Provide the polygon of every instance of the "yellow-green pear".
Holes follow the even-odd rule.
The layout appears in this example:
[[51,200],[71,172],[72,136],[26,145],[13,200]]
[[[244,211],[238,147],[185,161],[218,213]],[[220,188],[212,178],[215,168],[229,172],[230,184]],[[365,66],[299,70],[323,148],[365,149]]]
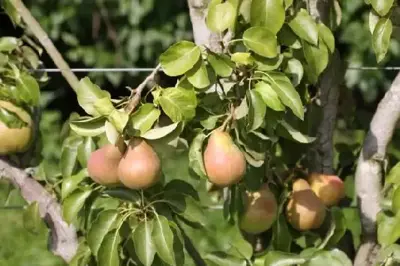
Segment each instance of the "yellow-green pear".
[[121,182],[123,184],[127,187],[133,189],[145,189],[153,185],[158,182],[161,176],[161,163],[159,158],[157,154],[154,150],[144,139],[138,138],[134,138],[130,140],[127,150],[125,154],[121,160],[118,167],[118,175]]
[[238,183],[243,177],[246,171],[246,160],[241,150],[236,146],[228,132],[225,132],[221,130],[214,130],[209,137],[207,145],[203,155],[205,168],[209,181],[220,187],[224,187]]

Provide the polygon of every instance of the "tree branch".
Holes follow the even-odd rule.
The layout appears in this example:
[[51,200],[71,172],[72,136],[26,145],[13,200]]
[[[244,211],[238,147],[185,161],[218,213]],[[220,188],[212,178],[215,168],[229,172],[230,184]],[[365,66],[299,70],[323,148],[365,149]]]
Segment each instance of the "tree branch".
[[380,204],[381,196],[382,165],[386,155],[386,148],[392,138],[396,124],[400,117],[400,71],[393,83],[379,104],[370,124],[370,129],[364,142],[362,150],[358,160],[355,179],[357,199],[359,204],[363,232],[363,242],[360,247],[356,259],[356,265],[373,265],[365,263],[373,260],[373,253],[364,251],[369,250],[377,249],[376,238],[376,225],[377,215],[381,210]]
[[73,90],[77,91],[79,83],[78,79],[74,73],[70,69],[68,65],[54,45],[50,38],[30,12],[26,7],[21,0],[12,0],[11,2],[23,19],[27,26],[45,49],[53,61],[56,66],[60,69],[62,74]]
[[19,188],[23,198],[29,203],[34,202],[38,202],[41,217],[44,218],[51,230],[51,251],[55,254],[63,258],[67,262],[71,261],[77,250],[78,244],[76,231],[73,225],[69,225],[63,220],[61,207],[53,196],[42,187],[42,185],[32,178],[23,170],[10,164],[6,159],[0,157],[0,179],[4,178],[12,182],[14,186]]
[[141,98],[141,96],[142,92],[148,83],[154,80],[157,73],[160,69],[161,67],[160,63],[152,72],[149,76],[147,76],[145,80],[133,91],[131,95],[127,105],[126,104],[125,111],[128,113],[132,113],[136,107],[138,105]]
[[[334,174],[333,163],[333,136],[336,120],[338,100],[339,98],[339,86],[343,79],[345,67],[342,64],[339,53],[336,49],[333,55],[332,55],[328,66],[322,74],[318,83],[322,110],[323,115],[317,130],[317,139],[309,151],[308,158],[310,171],[328,174]],[[314,19],[328,25],[329,17],[329,11],[332,4],[332,0],[308,0],[309,12]]]
[[221,43],[222,40],[220,35],[216,33],[211,32],[208,28],[206,24],[206,20],[205,20],[207,13],[207,8],[210,0],[188,0],[189,11],[190,13],[190,17],[192,24],[194,40],[197,45],[203,45],[207,47],[214,52],[222,52],[222,48]]

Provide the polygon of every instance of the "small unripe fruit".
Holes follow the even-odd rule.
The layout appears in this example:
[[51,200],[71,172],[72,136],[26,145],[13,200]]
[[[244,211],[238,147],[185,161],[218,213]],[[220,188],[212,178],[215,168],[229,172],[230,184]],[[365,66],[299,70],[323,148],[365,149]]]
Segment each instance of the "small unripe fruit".
[[96,151],[92,152],[88,161],[87,166],[88,172],[93,181],[99,184],[107,186],[110,185],[114,185],[119,183],[118,172],[118,167],[120,160],[121,160],[126,149],[126,146],[122,140],[115,145],[111,144],[107,144],[102,147]]
[[233,141],[229,133],[220,130],[216,130],[211,133],[203,156],[204,158],[204,165],[209,181],[220,187],[224,187],[238,183],[244,176],[246,169],[246,160],[243,154]]
[[299,179],[294,182],[293,187],[293,192],[291,197],[286,207],[286,214],[288,222],[292,225],[292,227],[300,231],[304,231],[319,228],[322,224],[325,219],[326,215],[326,210],[324,205],[311,189],[306,180],[302,179]]
[[315,173],[312,173],[309,178],[311,188],[314,192],[322,201],[326,206],[332,206],[337,204],[345,195],[345,190],[343,181],[337,176],[333,175],[327,175]]
[[258,192],[247,193],[245,211],[240,220],[240,228],[244,231],[251,234],[259,234],[270,229],[272,225],[276,219],[277,215],[277,208],[278,210],[276,199],[274,195],[270,190],[267,184],[264,184]]
[[33,130],[33,125],[32,120],[30,116],[26,111],[19,107],[18,107],[11,103],[6,101],[0,101],[0,109],[8,110],[6,111],[15,113],[23,122],[27,123],[27,126],[20,128],[10,128],[4,123],[0,119],[0,155],[4,155],[12,153],[23,152],[27,149],[30,143],[32,136]]
[[145,140],[138,138],[134,138],[130,140],[127,151],[121,160],[118,167],[118,175],[121,182],[123,184],[127,187],[133,189],[145,189],[153,185],[158,182],[161,176],[161,163],[159,158],[157,154],[154,150]]

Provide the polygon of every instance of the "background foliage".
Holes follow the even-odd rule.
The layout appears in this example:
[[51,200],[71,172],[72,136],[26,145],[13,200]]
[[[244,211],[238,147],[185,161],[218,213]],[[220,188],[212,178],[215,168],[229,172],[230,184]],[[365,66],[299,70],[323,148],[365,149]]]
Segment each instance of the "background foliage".
[[[171,44],[182,39],[191,39],[191,26],[185,1],[140,0],[112,1],[90,1],[80,0],[70,1],[40,0],[28,2],[29,7],[61,51],[74,67],[153,67],[158,56]],[[340,117],[335,135],[336,160],[335,164],[337,173],[346,180],[346,189],[349,203],[344,212],[346,226],[351,229],[348,233],[352,234],[355,248],[359,240],[359,230],[356,213],[352,207],[353,195],[353,175],[355,168],[355,163],[366,130],[377,103],[393,79],[396,72],[384,71],[363,71],[349,70],[346,74],[341,100]],[[53,132],[59,132],[71,111],[81,111],[77,104],[75,96],[70,90],[59,75],[54,74],[42,94],[42,105],[47,107],[42,120],[41,128],[43,147],[42,178],[56,178],[61,174],[57,163],[60,159],[61,142],[67,134],[61,136]],[[343,58],[352,66],[370,66],[376,64],[376,58],[371,45],[371,36],[367,22],[370,9],[362,0],[342,1],[342,23],[335,35],[337,39],[337,46],[343,54]],[[22,233],[18,224],[12,222],[20,219],[22,213],[4,208],[0,212],[7,216],[6,223],[0,233],[5,238],[15,234],[16,227],[22,236],[13,250],[19,249],[30,250],[27,254],[34,254],[37,259],[44,259],[37,265],[55,265],[55,258],[45,250],[46,229],[34,239],[29,232]],[[127,94],[124,87],[128,84],[133,87],[142,80],[142,76],[117,73],[90,74],[91,79],[103,88],[109,89],[113,95]],[[394,66],[399,65],[400,43],[394,39],[391,43],[389,53],[381,65]],[[14,28],[5,15],[0,16],[1,24],[0,35],[15,34]],[[400,144],[397,136],[390,148],[390,165],[400,158]],[[8,259],[8,265],[25,265],[24,258],[9,257],[7,251],[0,248],[0,256]],[[187,162],[184,154],[181,159],[176,161],[177,167]],[[171,164],[171,169],[166,169],[166,174],[177,175],[172,171],[175,167]],[[10,206],[23,204],[22,200],[15,200]],[[51,66],[49,59],[45,58],[45,66]],[[44,255],[40,255],[36,250],[41,247]],[[4,189],[1,195],[8,195],[8,190]],[[297,243],[301,244],[306,239],[298,239]],[[193,183],[194,188],[200,184]]]

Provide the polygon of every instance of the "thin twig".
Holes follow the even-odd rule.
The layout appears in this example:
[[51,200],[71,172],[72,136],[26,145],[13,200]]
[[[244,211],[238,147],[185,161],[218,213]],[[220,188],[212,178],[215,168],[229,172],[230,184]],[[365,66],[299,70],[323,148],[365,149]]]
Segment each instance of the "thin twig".
[[132,92],[127,105],[126,104],[125,111],[128,113],[132,113],[139,103],[140,101],[142,92],[148,83],[154,80],[155,76],[161,67],[160,63],[147,78],[134,90]]
[[70,70],[69,66],[63,58],[47,34],[40,25],[23,3],[21,0],[12,0],[11,2],[21,16],[27,26],[32,32],[41,44],[45,49],[53,61],[56,66],[61,70],[62,74],[69,84],[74,91],[77,91],[79,81],[75,74]]

